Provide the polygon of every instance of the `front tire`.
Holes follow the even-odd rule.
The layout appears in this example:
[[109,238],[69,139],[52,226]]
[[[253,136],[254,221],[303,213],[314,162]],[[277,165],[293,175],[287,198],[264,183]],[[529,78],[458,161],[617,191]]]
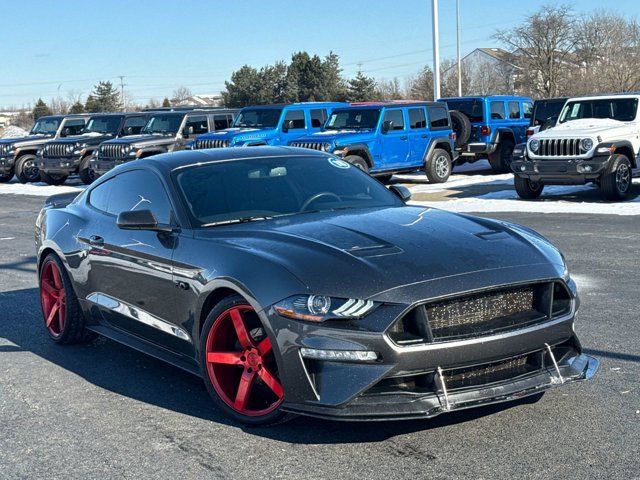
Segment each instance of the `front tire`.
[[49,185],[56,186],[63,185],[69,176],[65,175],[53,174],[48,174],[40,170],[40,179],[45,183]]
[[515,146],[514,141],[510,138],[504,138],[499,144],[495,151],[488,155],[489,162],[494,172],[499,173],[508,173],[512,170],[510,168],[513,150]]
[[86,329],[84,317],[70,280],[62,262],[58,256],[52,253],[43,260],[39,275],[39,283],[41,303],[45,326],[50,337],[54,342],[62,344],[87,343],[96,337],[95,333]]
[[539,182],[533,182],[526,178],[522,178],[515,175],[514,182],[515,190],[520,198],[530,200],[539,198],[544,188],[543,184]]
[[35,163],[36,157],[35,155],[23,155],[16,160],[15,167],[15,174],[19,181],[23,184],[36,182],[40,181],[40,173],[38,168]]
[[91,157],[92,156],[88,155],[81,159],[79,166],[79,175],[82,182],[86,185],[90,185],[98,177],[90,164]]
[[610,161],[609,165],[600,180],[600,187],[603,197],[608,200],[617,201],[626,199],[629,196],[632,184],[632,178],[631,163],[625,155],[615,154]]
[[447,181],[452,171],[452,162],[449,154],[445,149],[435,148],[425,166],[425,173],[430,183],[443,183]]
[[226,298],[216,305],[208,315],[202,330],[200,345],[200,363],[202,374],[207,390],[214,401],[223,411],[236,420],[249,425],[266,425],[280,423],[288,418],[288,414],[281,410],[284,394],[278,374],[278,367],[270,340],[255,310],[241,296],[235,295]]
[[360,156],[356,155],[349,155],[344,158],[344,160],[358,168],[363,171],[367,173],[369,173],[369,167],[365,159]]

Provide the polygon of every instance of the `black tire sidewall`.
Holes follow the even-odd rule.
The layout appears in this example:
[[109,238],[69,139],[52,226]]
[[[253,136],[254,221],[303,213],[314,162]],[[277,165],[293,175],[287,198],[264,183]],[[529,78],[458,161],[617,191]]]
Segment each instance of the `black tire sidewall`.
[[363,171],[367,173],[369,173],[369,167],[365,159],[358,155],[348,155],[344,157],[344,160]]
[[[623,200],[628,198],[633,187],[632,172],[631,162],[629,160],[625,155],[615,154],[610,161],[610,165],[605,172],[600,182],[600,187],[603,194],[606,199],[615,201]],[[615,178],[618,170],[621,164],[626,164],[628,169],[629,169],[630,181],[628,188],[624,193],[620,192]]]
[[523,178],[516,176],[514,178],[514,185],[517,193],[519,197],[527,200],[531,200],[536,199],[540,197],[544,189],[544,184],[538,181],[538,188],[536,189],[533,188],[532,183],[528,178]]
[[29,160],[35,160],[36,156],[31,154],[27,154],[20,157],[16,160],[15,167],[15,174],[19,181],[24,184],[27,183],[38,182],[40,179],[40,173],[38,170],[37,174],[32,178],[27,177],[24,173],[24,164]]
[[[445,183],[451,175],[453,167],[450,154],[446,150],[439,148],[435,148],[428,159],[425,165],[425,172],[429,181],[432,183]],[[437,173],[435,161],[439,157],[445,155],[448,161],[448,172],[446,176],[442,177]]]
[[40,177],[43,182],[49,185],[54,186],[58,186],[63,185],[66,181],[68,177],[67,175],[63,175],[60,177],[54,177],[44,172],[40,171]]

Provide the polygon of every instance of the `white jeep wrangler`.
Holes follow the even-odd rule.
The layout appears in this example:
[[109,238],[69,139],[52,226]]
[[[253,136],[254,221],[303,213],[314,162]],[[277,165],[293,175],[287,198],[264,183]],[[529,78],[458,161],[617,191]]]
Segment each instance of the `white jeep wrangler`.
[[621,200],[628,197],[632,188],[632,177],[639,174],[640,132],[640,95],[628,94],[574,98],[568,99],[561,112],[556,126],[535,134],[528,139],[527,143],[515,146],[511,167],[515,177],[515,188],[520,198],[531,199],[539,197],[545,185],[563,185],[596,183],[607,200]]

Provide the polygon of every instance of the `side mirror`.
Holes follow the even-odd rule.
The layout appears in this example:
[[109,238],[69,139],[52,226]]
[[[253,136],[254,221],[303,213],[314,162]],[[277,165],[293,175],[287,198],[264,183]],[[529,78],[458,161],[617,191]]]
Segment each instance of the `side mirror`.
[[71,135],[71,129],[67,127],[63,129],[60,134],[60,137],[66,137]]
[[140,230],[163,231],[167,232],[172,231],[171,227],[164,225],[159,225],[155,216],[151,210],[146,209],[142,210],[125,211],[120,213],[117,218],[117,227],[124,230]]
[[193,130],[194,132],[193,126],[189,126],[183,130],[183,138],[189,138],[192,134],[193,136]]
[[409,189],[401,185],[392,185],[388,187],[390,191],[397,195],[403,202],[408,202],[411,198],[411,193]]
[[393,125],[393,121],[388,120],[383,122],[381,130],[381,133],[385,134],[392,130]]
[[126,128],[126,135],[132,135],[134,131],[133,132],[133,127],[130,126]]
[[284,122],[282,126],[282,131],[285,133],[292,129],[294,124],[293,120],[289,120],[289,121]]

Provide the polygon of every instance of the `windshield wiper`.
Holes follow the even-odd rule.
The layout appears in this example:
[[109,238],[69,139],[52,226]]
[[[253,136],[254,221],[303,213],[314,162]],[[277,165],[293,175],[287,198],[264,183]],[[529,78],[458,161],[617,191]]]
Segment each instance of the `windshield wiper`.
[[267,220],[274,218],[273,216],[248,216],[246,217],[241,217],[236,219],[224,220],[216,222],[213,222],[201,225],[203,228],[223,225],[243,223],[246,223],[254,221]]

